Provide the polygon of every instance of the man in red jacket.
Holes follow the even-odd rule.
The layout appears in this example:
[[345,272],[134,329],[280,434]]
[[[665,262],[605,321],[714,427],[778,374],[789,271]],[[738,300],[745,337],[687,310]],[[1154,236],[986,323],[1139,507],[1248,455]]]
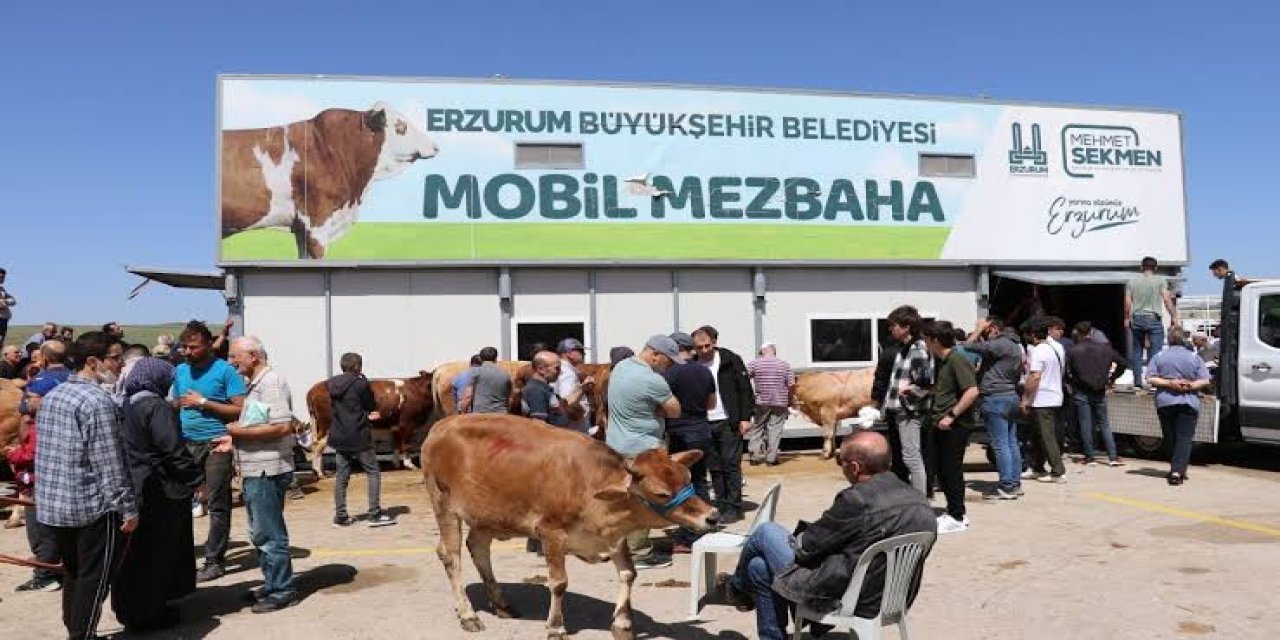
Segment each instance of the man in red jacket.
[[[26,419],[20,428],[18,445],[8,447],[6,456],[14,472],[20,496],[29,499],[34,495],[34,465],[36,450],[36,428],[33,420]],[[58,565],[61,561],[52,530],[37,520],[35,506],[25,506],[24,511],[29,547],[37,562]],[[31,579],[14,588],[17,592],[38,591],[57,591],[61,589],[60,575],[45,568],[35,568]]]

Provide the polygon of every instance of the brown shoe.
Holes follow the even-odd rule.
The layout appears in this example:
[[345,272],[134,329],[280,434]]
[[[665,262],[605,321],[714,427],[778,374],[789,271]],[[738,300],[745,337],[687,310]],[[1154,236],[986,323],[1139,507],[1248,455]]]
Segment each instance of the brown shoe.
[[731,580],[732,576],[727,573],[719,573],[716,578],[716,586],[717,590],[725,601],[732,605],[740,612],[749,612],[755,610],[755,605],[754,601],[749,594],[745,594],[734,587]]

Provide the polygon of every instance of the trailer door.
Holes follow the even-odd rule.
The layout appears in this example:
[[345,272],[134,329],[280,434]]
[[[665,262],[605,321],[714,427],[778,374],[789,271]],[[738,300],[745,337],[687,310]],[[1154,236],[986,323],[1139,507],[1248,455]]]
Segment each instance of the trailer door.
[[1240,316],[1238,380],[1239,412],[1242,434],[1246,440],[1280,443],[1280,282],[1268,282],[1247,286],[1242,293]]

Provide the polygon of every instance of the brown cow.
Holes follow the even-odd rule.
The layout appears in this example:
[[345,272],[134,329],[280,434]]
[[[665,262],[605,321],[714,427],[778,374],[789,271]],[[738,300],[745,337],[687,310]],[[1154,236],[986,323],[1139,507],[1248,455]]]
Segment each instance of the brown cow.
[[222,133],[221,172],[222,237],[226,237],[245,230],[261,228],[281,228],[290,230],[295,238],[299,258],[323,258],[328,247],[346,233],[357,220],[360,206],[373,182],[401,174],[413,161],[437,155],[437,145],[403,115],[378,101],[370,110],[328,109],[310,119],[264,129],[227,130]]
[[[433,405],[432,392],[432,372],[420,371],[418,376],[410,378],[384,379],[370,379],[370,388],[374,395],[379,419],[371,422],[372,429],[390,429],[393,437],[393,447],[397,462],[407,468],[415,468],[410,458],[413,446],[413,438],[418,429],[428,425]],[[312,386],[306,397],[307,406],[311,415],[316,437],[312,452],[314,468],[318,474],[323,474],[322,458],[333,417],[332,400],[327,387],[327,381],[321,381]]]
[[[433,371],[434,396],[437,409],[437,417],[442,418],[457,414],[457,406],[453,394],[453,382],[459,374],[469,368],[469,361],[451,361],[437,366]],[[521,371],[528,369],[529,361],[496,361],[497,366],[501,367],[512,377],[513,385],[513,397],[510,402],[515,410],[519,408],[519,400],[518,392],[528,375],[520,376]]]
[[874,373],[872,368],[853,371],[828,371],[804,373],[797,378],[795,393],[795,407],[812,421],[820,426],[823,438],[823,458],[829,458],[833,455],[836,426],[840,420],[856,416],[859,410],[872,404],[871,390]]
[[24,392],[22,386],[9,379],[0,379],[0,450],[7,446],[17,442],[22,417],[19,411],[19,406]]
[[484,630],[464,591],[461,576],[462,522],[469,526],[466,543],[498,617],[515,616],[499,590],[490,561],[491,540],[525,536],[540,539],[548,566],[551,601],[547,623],[548,639],[567,638],[561,604],[567,587],[566,554],[593,564],[611,558],[619,574],[620,590],[613,616],[612,630],[615,638],[632,638],[629,597],[636,572],[624,536],[633,530],[666,527],[674,523],[705,532],[718,521],[717,510],[693,494],[688,467],[702,457],[696,449],[669,456],[663,449],[647,450],[629,462],[602,443],[572,431],[550,427],[539,421],[510,415],[470,414],[449,417],[434,426],[423,445],[422,458],[426,482],[441,535],[437,551],[453,589],[461,627],[468,631]]

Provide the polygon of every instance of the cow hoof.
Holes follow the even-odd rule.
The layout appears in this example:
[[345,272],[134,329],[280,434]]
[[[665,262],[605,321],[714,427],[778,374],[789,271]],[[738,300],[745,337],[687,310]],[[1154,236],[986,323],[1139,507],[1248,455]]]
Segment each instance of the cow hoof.
[[461,626],[464,631],[471,632],[477,632],[484,631],[485,627],[478,617],[472,617],[468,618],[464,618],[460,619]]
[[633,640],[634,636],[629,623],[626,627],[616,626],[611,627],[612,636],[614,640]]
[[496,617],[504,619],[510,619],[519,618],[518,614],[511,606],[506,606],[504,607],[495,607],[494,610]]
[[554,629],[548,630],[547,639],[550,640],[568,640],[570,636],[566,630],[562,628],[558,629]]
[[402,460],[402,464],[405,469],[412,470],[417,470],[418,468],[411,460],[406,458],[407,459]]

